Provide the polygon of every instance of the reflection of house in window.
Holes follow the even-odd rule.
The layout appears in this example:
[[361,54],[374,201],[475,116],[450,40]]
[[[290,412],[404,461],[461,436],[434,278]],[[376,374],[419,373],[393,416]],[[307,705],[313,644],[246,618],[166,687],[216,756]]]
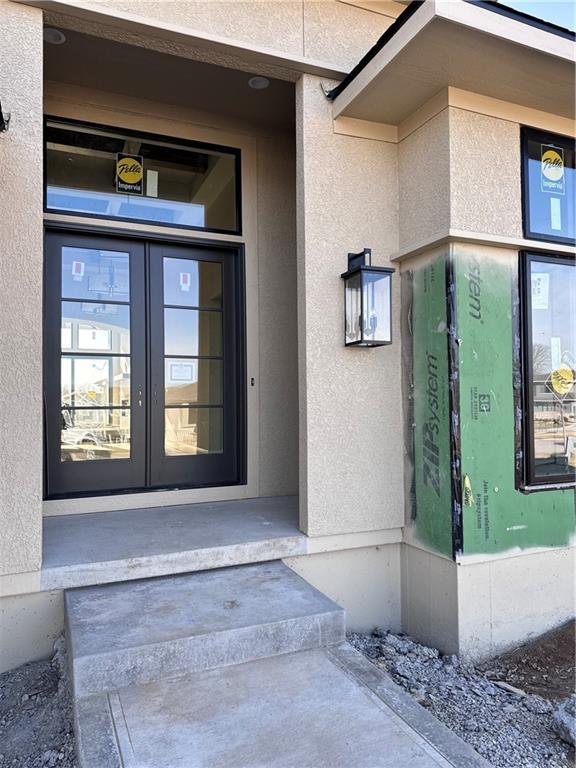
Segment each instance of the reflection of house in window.
[[[49,209],[114,218],[130,219],[233,232],[238,231],[237,193],[238,153],[231,150],[225,151],[205,145],[180,144],[176,142],[151,140],[119,132],[49,121],[46,128],[47,187],[47,205]],[[134,155],[143,159],[143,195],[118,192],[116,186],[116,161],[119,153]]]
[[576,290],[574,274],[574,261],[558,257],[545,257],[529,256],[527,273],[530,292],[529,334],[531,339],[528,388],[530,400],[528,407],[531,412],[531,424],[527,424],[531,462],[529,470],[531,482],[540,483],[574,480],[576,464],[575,444],[576,438]]

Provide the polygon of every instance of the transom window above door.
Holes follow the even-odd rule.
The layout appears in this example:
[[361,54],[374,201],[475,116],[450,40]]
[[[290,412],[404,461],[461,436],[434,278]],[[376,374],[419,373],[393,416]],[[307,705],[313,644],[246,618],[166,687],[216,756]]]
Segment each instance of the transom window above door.
[[45,206],[48,211],[111,219],[139,221],[213,232],[240,234],[241,230],[240,199],[240,151],[234,149],[170,139],[160,140],[145,134],[47,118],[45,126],[46,161]]

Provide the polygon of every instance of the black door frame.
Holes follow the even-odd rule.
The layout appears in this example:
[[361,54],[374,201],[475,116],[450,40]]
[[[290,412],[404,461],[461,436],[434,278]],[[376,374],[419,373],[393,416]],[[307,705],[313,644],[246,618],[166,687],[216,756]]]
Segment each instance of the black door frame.
[[[50,499],[93,496],[162,490],[239,485],[246,483],[247,469],[247,417],[245,287],[245,244],[232,241],[181,237],[169,233],[163,234],[105,226],[86,226],[76,222],[66,223],[45,221],[44,296],[44,442],[44,498]],[[95,238],[107,243],[111,250],[119,250],[122,243],[139,244],[143,252],[157,246],[178,245],[192,249],[200,248],[206,251],[222,251],[230,255],[231,281],[234,294],[231,298],[235,319],[233,360],[236,395],[234,427],[236,445],[234,466],[224,481],[156,483],[152,482],[149,456],[144,456],[144,470],[145,484],[126,487],[105,487],[82,490],[79,486],[62,490],[62,485],[55,487],[51,480],[56,462],[60,467],[66,462],[60,462],[59,435],[60,419],[55,430],[55,417],[50,411],[47,394],[55,378],[49,361],[60,358],[60,306],[54,311],[56,300],[60,293],[60,267],[56,270],[48,270],[47,245],[51,237],[59,241],[72,234],[79,243],[83,235],[93,243]],[[144,404],[151,401],[151,391],[146,398],[151,376],[145,374],[137,384],[143,385]],[[124,460],[100,460],[89,464],[101,464],[104,473],[104,465],[125,464]],[[136,378],[131,377],[131,402],[137,404]],[[151,437],[143,433],[141,440],[144,454]],[[146,429],[150,431],[151,415],[148,408],[145,419]],[[144,297],[147,313],[150,290],[146,285]],[[148,356],[150,339],[143,342]],[[145,373],[150,371],[149,363],[145,361]],[[58,444],[53,443],[55,432],[58,436]],[[134,319],[131,302],[131,324]],[[147,329],[143,328],[138,333],[145,333]],[[83,462],[72,462],[78,466]],[[119,465],[117,472],[122,472]]]

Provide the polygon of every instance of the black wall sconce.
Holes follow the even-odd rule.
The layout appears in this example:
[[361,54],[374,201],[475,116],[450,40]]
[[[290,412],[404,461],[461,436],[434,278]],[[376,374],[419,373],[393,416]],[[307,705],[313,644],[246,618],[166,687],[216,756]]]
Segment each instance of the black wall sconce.
[[348,271],[341,275],[345,282],[345,346],[371,347],[392,344],[392,297],[391,293],[393,268],[371,266],[371,249],[366,248],[357,254],[348,253]]
[[8,130],[11,116],[10,113],[4,113],[2,110],[1,100],[0,103],[0,133],[6,132]]

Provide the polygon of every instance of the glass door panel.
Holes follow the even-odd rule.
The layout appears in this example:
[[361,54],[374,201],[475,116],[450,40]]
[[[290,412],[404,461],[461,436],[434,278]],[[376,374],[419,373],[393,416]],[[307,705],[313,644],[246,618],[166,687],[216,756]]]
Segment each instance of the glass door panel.
[[216,249],[200,249],[175,246],[153,245],[150,252],[151,286],[151,371],[152,393],[151,436],[151,484],[221,484],[239,482],[240,466],[238,439],[241,396],[241,378],[239,374],[238,333],[237,260],[227,253]]
[[144,273],[144,246],[134,242],[51,232],[47,238],[46,279],[45,387],[47,404],[46,423],[48,477],[48,495],[56,495],[77,492],[97,492],[145,486],[145,369],[144,330],[145,314]]
[[45,370],[47,495],[51,497],[164,487],[170,488],[236,484],[243,481],[244,388],[241,259],[237,250],[214,247],[192,247],[52,231],[46,237]]

